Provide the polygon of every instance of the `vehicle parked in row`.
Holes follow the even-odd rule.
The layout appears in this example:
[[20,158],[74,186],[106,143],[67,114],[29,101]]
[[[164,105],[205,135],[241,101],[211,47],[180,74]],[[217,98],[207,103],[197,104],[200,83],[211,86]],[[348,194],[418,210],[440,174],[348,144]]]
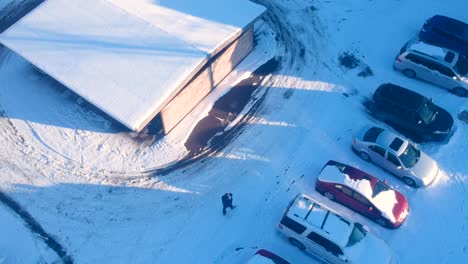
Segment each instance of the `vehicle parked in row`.
[[468,24],[458,20],[448,17],[440,15],[436,15],[426,20],[422,28],[419,33],[419,38],[423,41],[437,46],[446,47],[450,49],[454,50],[460,53],[466,57],[468,56]]
[[316,190],[329,199],[338,202],[355,211],[365,216],[386,228],[397,228],[401,226],[407,217],[409,210],[407,199],[399,192],[393,189],[384,182],[358,169],[348,165],[330,160],[322,169],[316,181]]
[[425,97],[415,92],[393,84],[387,83],[379,86],[374,93],[372,99],[367,106],[370,114],[377,119],[382,121],[388,124],[407,137],[417,142],[428,141],[440,141],[448,138],[451,132],[454,121],[451,115],[445,110],[433,103],[431,99]]
[[346,219],[322,205],[318,203],[311,198],[303,194],[298,194],[290,203],[284,213],[278,226],[280,232],[285,235],[292,244],[302,250],[306,250],[323,261],[330,263],[347,263],[364,264],[391,263],[392,259],[392,254],[387,244],[364,229],[362,225]]
[[416,39],[412,39],[403,46],[395,60],[393,65],[395,69],[400,71],[406,76],[410,78],[416,78],[427,81],[446,89],[459,96],[468,96],[468,60],[454,51],[425,43]]
[[413,143],[387,130],[376,127],[371,127],[363,130],[353,141],[352,147],[355,153],[365,160],[373,163],[385,169],[393,174],[410,186],[415,187],[424,187],[430,185],[437,177],[440,171],[439,167],[435,161],[422,151]]
[[251,257],[247,263],[248,264],[289,264],[289,262],[277,255],[269,251],[264,249],[260,249]]

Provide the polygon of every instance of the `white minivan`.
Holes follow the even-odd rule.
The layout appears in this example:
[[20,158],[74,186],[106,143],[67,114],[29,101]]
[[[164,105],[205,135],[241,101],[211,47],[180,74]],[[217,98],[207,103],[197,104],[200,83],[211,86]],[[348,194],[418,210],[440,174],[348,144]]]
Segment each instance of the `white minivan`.
[[326,263],[341,264],[348,263],[365,264],[392,263],[392,252],[386,243],[365,230],[361,224],[350,221],[342,217],[324,206],[319,204],[311,198],[303,194],[298,194],[290,203],[283,215],[278,227],[281,233],[287,237],[290,243],[302,250],[306,250]]

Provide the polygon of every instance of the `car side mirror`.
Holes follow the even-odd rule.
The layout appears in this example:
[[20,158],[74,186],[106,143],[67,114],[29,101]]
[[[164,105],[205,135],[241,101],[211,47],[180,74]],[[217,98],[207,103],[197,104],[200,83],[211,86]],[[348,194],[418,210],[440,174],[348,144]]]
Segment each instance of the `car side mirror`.
[[374,211],[373,210],[373,207],[369,207],[368,210],[370,212]]
[[398,170],[402,169],[402,166],[398,166],[396,167]]
[[458,80],[457,76],[453,76],[452,79],[454,80]]

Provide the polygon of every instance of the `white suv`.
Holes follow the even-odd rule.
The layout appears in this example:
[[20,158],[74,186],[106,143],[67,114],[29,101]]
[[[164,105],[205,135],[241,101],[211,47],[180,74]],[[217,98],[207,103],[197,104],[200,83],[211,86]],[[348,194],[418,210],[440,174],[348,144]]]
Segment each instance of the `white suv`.
[[298,194],[290,203],[285,212],[278,226],[280,232],[284,234],[292,244],[302,250],[306,250],[323,261],[330,263],[354,263],[363,264],[392,263],[392,258],[391,251],[386,243],[366,231],[361,224],[349,221],[324,206],[319,204],[311,198],[303,194]]
[[408,42],[403,46],[395,60],[393,65],[394,69],[401,71],[406,76],[410,78],[418,78],[430,82],[448,90],[459,96],[468,96],[468,61],[464,56],[460,56],[457,52],[444,48],[431,45],[420,41],[416,38]]

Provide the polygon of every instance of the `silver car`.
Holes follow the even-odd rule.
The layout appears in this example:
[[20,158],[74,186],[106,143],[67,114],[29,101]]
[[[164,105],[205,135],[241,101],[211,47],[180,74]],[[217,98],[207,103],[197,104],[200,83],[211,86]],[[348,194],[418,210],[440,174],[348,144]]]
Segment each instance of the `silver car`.
[[418,78],[435,84],[459,96],[468,96],[468,61],[464,56],[460,56],[457,52],[448,49],[435,46],[422,42],[417,39],[412,39],[403,46],[395,60],[393,65],[395,69],[400,71],[406,76],[410,78]]
[[413,187],[421,187],[430,185],[436,178],[440,171],[436,162],[422,151],[418,149],[415,144],[389,131],[376,127],[365,128],[356,139],[354,139],[352,147],[356,154],[366,161],[370,161],[394,174],[407,184]]

